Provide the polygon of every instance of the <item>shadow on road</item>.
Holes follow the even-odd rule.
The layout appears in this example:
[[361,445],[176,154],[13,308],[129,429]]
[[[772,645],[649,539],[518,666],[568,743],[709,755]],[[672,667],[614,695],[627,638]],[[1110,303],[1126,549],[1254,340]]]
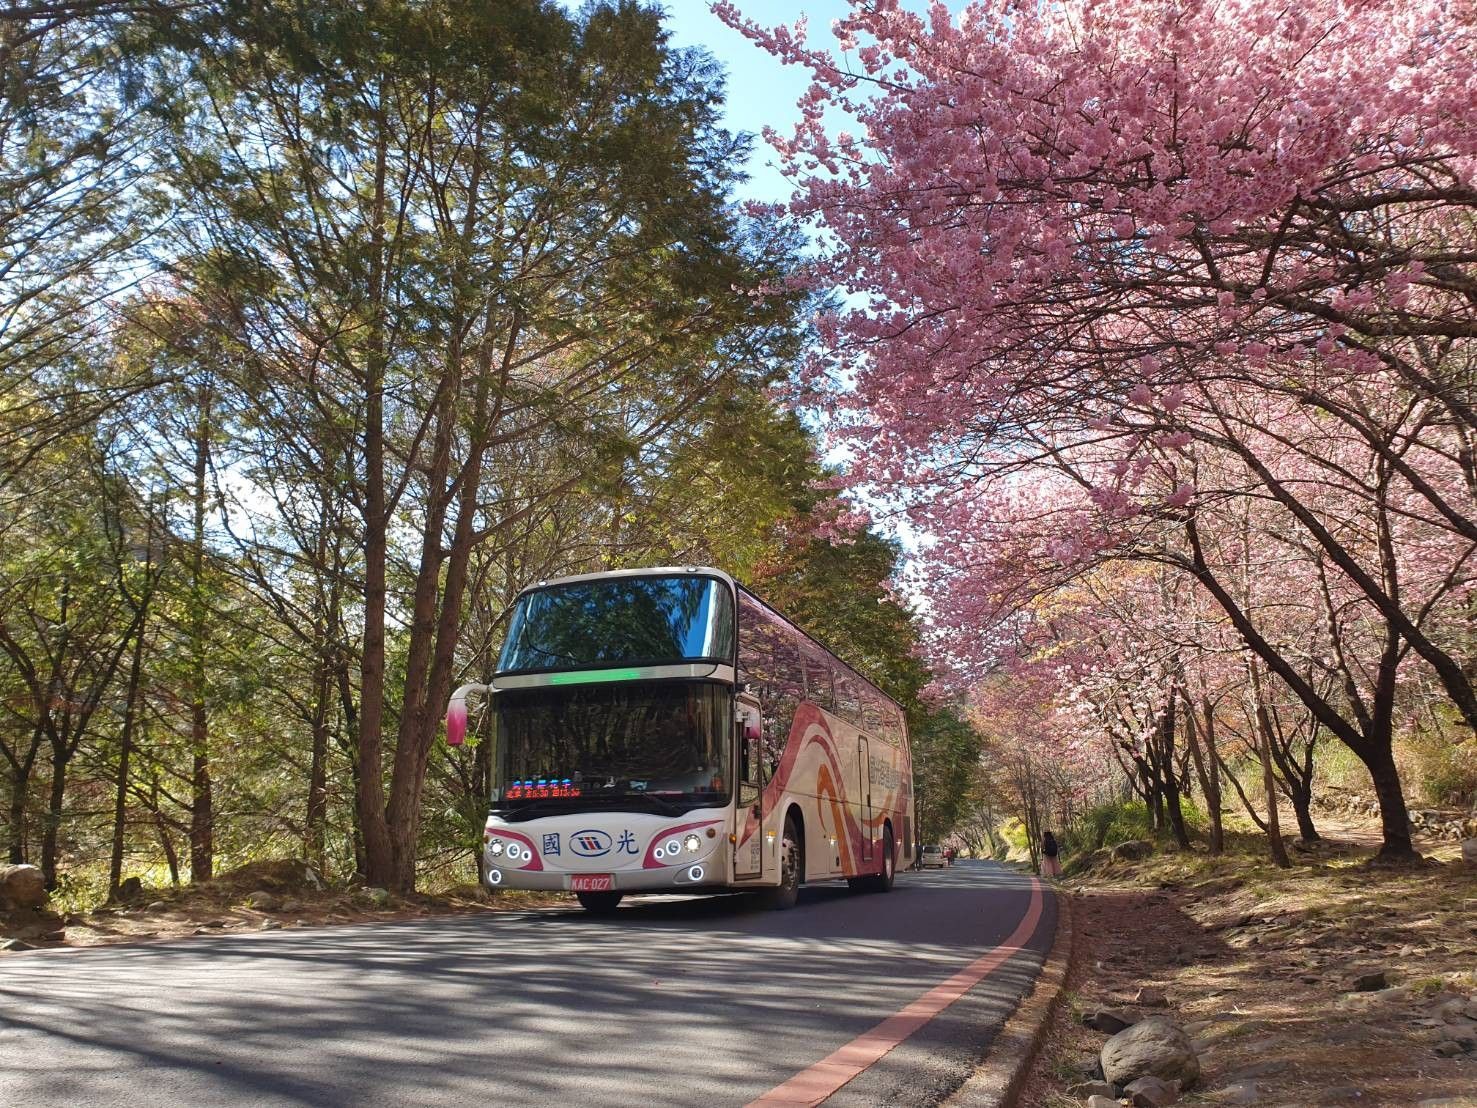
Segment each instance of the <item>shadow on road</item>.
[[[605,920],[558,909],[235,936],[10,958],[0,984],[0,1103],[457,1104],[513,1103],[628,1104],[743,1103],[891,1014],[1005,936],[1024,912],[1029,889],[1014,873],[965,871],[906,876],[891,895],[854,895],[843,885],[810,887],[792,912],[759,912],[738,897],[635,902]],[[1007,1012],[1028,985],[1037,959],[1020,959],[978,987],[979,1002]]]

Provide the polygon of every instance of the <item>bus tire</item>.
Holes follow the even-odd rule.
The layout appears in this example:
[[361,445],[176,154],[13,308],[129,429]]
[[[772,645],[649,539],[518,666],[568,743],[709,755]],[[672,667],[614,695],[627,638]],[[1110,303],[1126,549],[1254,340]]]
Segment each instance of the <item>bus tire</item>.
[[854,892],[888,892],[893,888],[895,875],[895,865],[894,844],[891,827],[885,827],[882,846],[880,871],[876,874],[861,876],[848,879],[848,885]]
[[780,854],[780,882],[778,886],[767,890],[762,894],[762,901],[765,907],[772,910],[786,910],[794,907],[798,899],[798,891],[804,869],[804,844],[793,816],[786,816]]
[[872,890],[883,893],[889,892],[894,887],[896,862],[894,838],[891,827],[887,825],[884,829],[882,860],[882,867],[880,873],[873,878]]
[[623,894],[619,892],[580,892],[576,894],[579,902],[584,909],[594,915],[604,916],[613,914],[622,900]]

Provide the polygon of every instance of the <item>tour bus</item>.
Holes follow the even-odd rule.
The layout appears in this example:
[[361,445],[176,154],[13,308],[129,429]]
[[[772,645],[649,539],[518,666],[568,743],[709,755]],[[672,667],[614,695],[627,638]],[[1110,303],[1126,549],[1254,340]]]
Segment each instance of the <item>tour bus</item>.
[[469,694],[490,695],[493,786],[480,869],[486,887],[573,891],[587,911],[611,912],[627,894],[757,890],[772,908],[791,908],[803,882],[845,878],[857,890],[888,891],[898,865],[912,863],[915,819],[910,756],[904,713],[891,699],[728,575],[714,568],[690,567],[618,571],[561,578],[528,588],[515,600],[506,641],[490,685],[465,685],[454,693],[446,717],[450,743],[464,741]]

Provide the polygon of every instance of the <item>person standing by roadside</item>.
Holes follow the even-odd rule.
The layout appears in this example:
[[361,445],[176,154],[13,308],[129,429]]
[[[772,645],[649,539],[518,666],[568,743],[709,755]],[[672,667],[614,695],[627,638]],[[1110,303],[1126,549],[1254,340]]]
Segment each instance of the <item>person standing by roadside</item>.
[[1059,848],[1052,830],[1045,830],[1042,837],[1041,850],[1042,857],[1041,872],[1043,876],[1052,877],[1059,877],[1061,873],[1061,866],[1059,862]]

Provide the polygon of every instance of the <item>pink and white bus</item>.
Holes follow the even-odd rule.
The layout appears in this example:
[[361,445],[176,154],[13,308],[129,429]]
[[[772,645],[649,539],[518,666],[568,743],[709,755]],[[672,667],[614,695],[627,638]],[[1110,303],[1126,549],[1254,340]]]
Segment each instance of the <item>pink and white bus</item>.
[[898,704],[720,570],[692,567],[621,571],[562,578],[527,589],[516,599],[504,648],[490,685],[463,685],[448,709],[448,740],[460,744],[466,732],[468,694],[489,694],[494,782],[484,836],[482,879],[489,888],[572,890],[588,911],[611,912],[627,894],[756,890],[775,908],[793,907],[801,883],[845,878],[857,890],[888,891],[898,865],[912,861],[914,813],[910,754],[904,714]]

